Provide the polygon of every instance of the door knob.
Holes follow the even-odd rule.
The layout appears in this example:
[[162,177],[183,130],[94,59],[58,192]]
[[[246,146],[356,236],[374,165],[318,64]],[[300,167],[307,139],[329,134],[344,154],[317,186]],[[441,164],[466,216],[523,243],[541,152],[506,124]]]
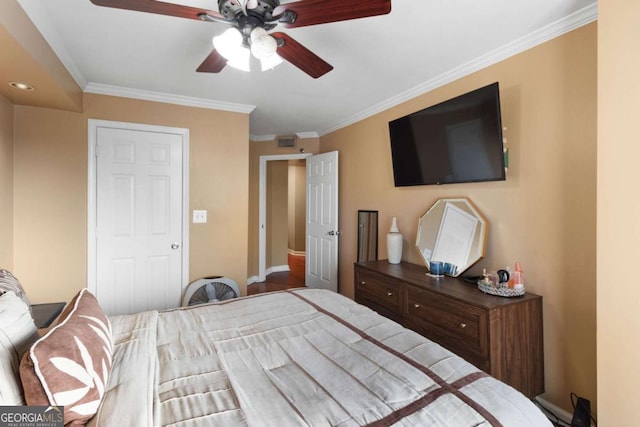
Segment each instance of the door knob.
[[181,246],[179,244],[174,242],[174,243],[171,244],[171,249],[176,250]]
[[328,232],[329,235],[334,236],[334,235],[338,236],[342,233],[338,230],[334,231],[335,230],[332,230]]

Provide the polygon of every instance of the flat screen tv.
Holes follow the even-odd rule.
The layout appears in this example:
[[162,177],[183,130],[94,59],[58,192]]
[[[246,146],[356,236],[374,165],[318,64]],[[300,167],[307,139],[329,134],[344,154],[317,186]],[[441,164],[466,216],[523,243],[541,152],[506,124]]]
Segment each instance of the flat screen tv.
[[503,151],[503,140],[498,82],[481,88],[389,122],[389,128],[395,187],[407,186],[505,180],[505,161]]

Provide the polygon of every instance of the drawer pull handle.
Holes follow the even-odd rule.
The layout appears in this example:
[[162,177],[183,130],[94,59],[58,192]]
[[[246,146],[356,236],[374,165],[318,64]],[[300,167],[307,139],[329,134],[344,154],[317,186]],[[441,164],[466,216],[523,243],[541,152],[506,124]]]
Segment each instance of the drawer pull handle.
[[420,304],[414,304],[414,307],[415,309],[419,309],[421,307]]
[[459,327],[463,329],[466,328],[467,324],[465,323],[460,323],[459,326],[461,326]]
[[360,283],[362,286],[366,285],[366,282],[365,281],[361,281]]
[[388,291],[387,294],[387,296],[391,297],[392,295],[393,297],[393,292]]

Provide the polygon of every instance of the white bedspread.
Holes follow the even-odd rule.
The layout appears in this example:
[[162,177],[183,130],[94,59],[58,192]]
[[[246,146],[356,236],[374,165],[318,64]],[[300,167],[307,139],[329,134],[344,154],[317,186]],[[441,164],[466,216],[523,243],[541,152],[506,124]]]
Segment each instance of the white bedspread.
[[551,426],[543,414],[522,394],[485,374],[440,346],[344,297],[329,291],[303,289],[294,291],[273,293],[182,309],[111,318],[115,343],[114,366],[109,382],[109,390],[93,423],[98,426],[309,426],[508,426]]

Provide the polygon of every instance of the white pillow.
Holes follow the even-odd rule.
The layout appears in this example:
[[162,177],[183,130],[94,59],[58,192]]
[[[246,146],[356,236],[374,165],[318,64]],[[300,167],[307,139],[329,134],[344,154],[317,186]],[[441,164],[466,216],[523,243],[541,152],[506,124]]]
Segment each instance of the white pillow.
[[25,403],[19,372],[20,361],[23,355],[38,338],[37,329],[32,318],[30,308],[25,302],[12,291],[0,295],[0,405],[24,405]]
[[19,297],[28,305],[31,311],[30,303],[25,293],[23,288],[17,278],[8,270],[0,268],[0,295],[8,291],[12,291]]

